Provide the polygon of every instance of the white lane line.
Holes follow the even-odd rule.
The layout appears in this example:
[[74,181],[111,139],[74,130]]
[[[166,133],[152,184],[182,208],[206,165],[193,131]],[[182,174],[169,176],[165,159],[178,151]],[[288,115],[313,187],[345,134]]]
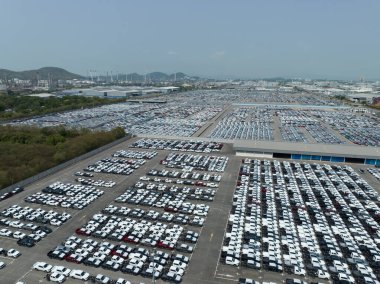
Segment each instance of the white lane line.
[[32,268],[29,270],[16,281],[16,283],[20,281],[20,280],[25,278],[27,274],[28,274],[34,269]]
[[[235,282],[239,280],[233,276],[230,275],[218,274],[219,275],[214,277],[214,278],[219,279],[227,280],[229,281],[233,281]],[[231,277],[232,278],[227,278],[227,277]],[[220,275],[222,276],[218,276]]]

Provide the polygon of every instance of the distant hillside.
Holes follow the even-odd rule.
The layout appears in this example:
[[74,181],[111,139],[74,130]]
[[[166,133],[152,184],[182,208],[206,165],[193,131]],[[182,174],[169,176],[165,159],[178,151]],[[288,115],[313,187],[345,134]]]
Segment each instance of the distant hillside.
[[[90,77],[86,77],[66,71],[65,69],[54,67],[46,67],[35,70],[21,71],[18,72],[5,69],[0,69],[0,80],[9,80],[17,78],[23,80],[37,80],[37,78],[41,80],[45,80],[49,79],[49,74],[54,81],[59,80],[86,79],[91,79]],[[161,72],[150,72],[152,73],[142,74],[135,73],[125,74],[113,74],[111,80],[111,74],[106,75],[104,74],[95,77],[94,79],[98,78],[102,81],[110,82],[116,80],[116,78],[121,81],[130,81],[138,83],[151,82],[185,81],[199,80],[199,77],[190,76],[180,72],[173,74],[168,74]]]
[[65,69],[54,67],[46,67],[35,70],[21,71],[18,72],[5,69],[0,69],[0,79],[7,79],[7,80],[16,78],[23,80],[36,80],[37,78],[41,80],[47,80],[49,77],[49,73],[53,80],[67,80],[78,79],[82,79],[85,77],[66,71]]
[[[149,82],[156,82],[173,81],[194,80],[199,79],[199,77],[197,77],[189,76],[181,72],[178,72],[174,74],[168,74],[161,72],[153,72],[149,73],[145,74],[147,75],[143,75],[135,73],[127,74],[127,80],[129,81],[140,82],[144,82],[145,80]],[[125,74],[123,77],[125,78]]]

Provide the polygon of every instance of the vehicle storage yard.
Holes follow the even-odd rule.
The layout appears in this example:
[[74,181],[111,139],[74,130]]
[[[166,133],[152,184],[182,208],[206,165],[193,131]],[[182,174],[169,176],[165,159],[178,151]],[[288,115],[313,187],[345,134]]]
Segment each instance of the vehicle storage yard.
[[[230,144],[173,140],[158,140],[134,138],[28,186],[24,191],[1,202],[1,247],[5,252],[0,257],[5,266],[0,271],[4,284],[20,281],[27,283],[48,283],[47,274],[51,281],[60,281],[65,278],[66,283],[82,283],[92,280],[107,284],[107,277],[119,283],[150,283],[154,272],[157,283],[177,282],[188,283],[238,283],[239,278],[244,278],[281,283],[287,278],[318,282],[346,279],[354,281],[376,279],[380,265],[378,214],[377,172],[374,168],[360,172],[353,170],[350,166],[304,163],[282,160],[256,160],[235,156]],[[22,253],[17,257],[13,254],[12,248]],[[89,185],[87,179],[97,181]]]
[[162,137],[208,137],[214,139],[291,142],[296,143],[319,144],[353,144],[378,147],[380,139],[380,125],[377,118],[368,113],[356,113],[352,109],[329,97],[313,94],[262,91],[242,90],[200,90],[168,95],[167,104],[159,104],[151,103],[137,104],[128,102],[87,109],[49,115],[13,122],[14,125],[35,125],[41,127],[65,125],[69,127],[83,127],[98,130],[108,130],[118,126],[124,127],[127,132],[136,135]]
[[[380,275],[380,199],[378,195],[380,175],[374,164],[380,164],[379,143],[380,124],[375,116],[355,112],[321,96],[263,92],[221,90],[185,92],[175,95],[170,103],[164,105],[125,103],[35,118],[16,123],[43,126],[68,124],[95,129],[108,129],[119,125],[137,136],[29,185],[23,190],[16,190],[0,200],[0,273],[3,283],[46,283],[50,281],[72,283],[151,283],[153,275],[157,283],[249,283],[257,282],[289,283],[379,283]],[[242,103],[233,106],[231,100]]]

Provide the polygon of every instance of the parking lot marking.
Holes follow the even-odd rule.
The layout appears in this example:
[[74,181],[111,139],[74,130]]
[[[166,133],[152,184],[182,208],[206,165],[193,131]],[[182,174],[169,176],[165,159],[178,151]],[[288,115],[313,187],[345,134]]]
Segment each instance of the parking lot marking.
[[6,264],[9,265],[10,265],[17,259],[4,256],[2,256],[0,257],[11,261],[8,263]]
[[[214,278],[219,279],[221,279],[231,281],[237,281],[239,280],[235,277],[231,275],[225,274],[217,274],[219,275]],[[229,277],[231,278],[228,278]]]
[[20,281],[20,280],[25,278],[33,269],[32,267],[30,270],[29,270],[16,281],[16,283]]
[[84,220],[82,219],[86,218],[86,215],[83,215],[78,221],[78,222]]

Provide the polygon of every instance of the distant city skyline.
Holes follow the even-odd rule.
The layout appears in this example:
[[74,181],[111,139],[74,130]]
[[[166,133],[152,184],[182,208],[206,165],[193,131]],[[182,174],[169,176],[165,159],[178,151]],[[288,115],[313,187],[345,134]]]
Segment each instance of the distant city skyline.
[[380,1],[332,0],[313,1],[309,0],[278,0],[256,1],[198,0],[186,1],[164,0],[114,1],[84,0],[79,1],[23,0],[2,0],[0,68],[18,71],[50,66],[55,66],[86,76],[88,70],[96,70],[104,74],[108,71],[127,73],[136,72],[142,74],[157,71],[168,73],[183,72],[187,74],[211,78],[252,79],[277,77],[321,79],[380,80],[380,40],[378,36]]

